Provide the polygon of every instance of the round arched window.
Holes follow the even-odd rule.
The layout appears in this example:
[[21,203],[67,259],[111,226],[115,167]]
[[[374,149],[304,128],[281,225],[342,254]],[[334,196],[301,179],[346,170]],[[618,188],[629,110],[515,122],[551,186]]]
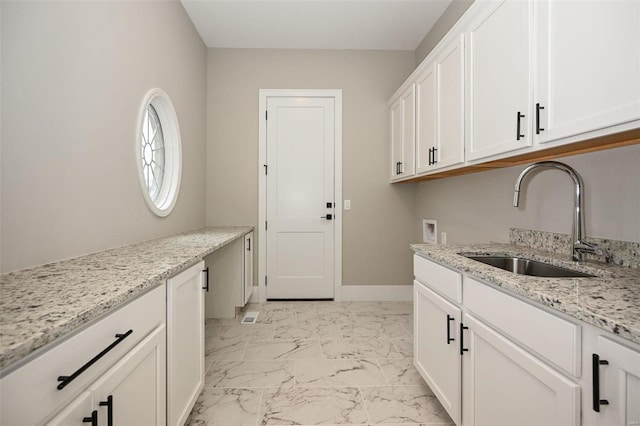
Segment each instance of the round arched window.
[[181,147],[180,132],[176,114],[168,95],[160,89],[152,89],[146,96],[142,104],[138,125],[136,149],[138,169],[141,187],[145,200],[152,211],[159,216],[167,216],[172,210],[176,202],[180,185],[181,171]]

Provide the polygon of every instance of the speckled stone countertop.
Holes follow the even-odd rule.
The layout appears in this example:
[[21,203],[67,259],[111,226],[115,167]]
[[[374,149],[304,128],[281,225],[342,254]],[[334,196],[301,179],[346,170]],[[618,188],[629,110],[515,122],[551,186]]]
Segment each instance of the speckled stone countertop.
[[[470,277],[479,279],[576,318],[636,343],[640,344],[640,269],[629,268],[597,262],[588,262],[581,264],[569,260],[569,256],[515,245],[491,243],[474,245],[440,245],[418,244],[411,246],[416,254],[463,272]],[[518,275],[467,258],[457,253],[478,254],[492,254],[522,257],[545,262],[594,275],[594,278],[549,278]]]
[[211,227],[172,236],[142,242],[62,261],[0,275],[0,371],[10,366],[40,348],[69,333],[159,285],[166,279],[194,264],[209,254],[251,231],[253,227]]

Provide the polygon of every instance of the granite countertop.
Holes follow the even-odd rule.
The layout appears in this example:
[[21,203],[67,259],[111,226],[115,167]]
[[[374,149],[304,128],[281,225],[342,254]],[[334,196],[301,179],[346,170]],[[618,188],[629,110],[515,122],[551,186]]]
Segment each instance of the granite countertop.
[[[470,277],[479,279],[543,305],[576,318],[636,343],[640,345],[640,269],[623,267],[599,262],[588,262],[580,264],[570,261],[568,255],[508,244],[491,243],[472,245],[440,245],[418,244],[411,246],[416,254],[461,271]],[[493,254],[522,257],[545,262],[594,275],[594,278],[552,278],[518,275],[467,258],[458,254],[462,252],[472,254]]]
[[125,303],[159,285],[166,279],[194,264],[209,254],[253,230],[253,227],[210,227],[162,238],[142,242],[62,261],[0,275],[0,370],[4,370],[42,347],[115,309]]

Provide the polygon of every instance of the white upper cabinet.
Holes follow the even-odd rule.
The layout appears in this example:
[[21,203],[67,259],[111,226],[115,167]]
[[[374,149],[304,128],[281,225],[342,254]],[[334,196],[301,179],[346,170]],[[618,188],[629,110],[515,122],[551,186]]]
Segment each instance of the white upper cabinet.
[[427,172],[432,169],[433,158],[432,155],[433,149],[437,144],[437,88],[436,65],[433,63],[416,77],[415,87],[416,105],[416,173],[420,174]]
[[414,86],[412,83],[400,96],[398,99],[391,103],[391,181],[401,180],[415,175],[415,164],[414,160],[415,150],[415,97]]
[[534,118],[534,137],[537,143],[544,143],[615,125],[622,124],[640,118],[640,2],[636,0],[620,1],[535,1],[536,33],[536,88],[534,98],[534,116],[539,116],[539,122]]
[[497,2],[487,2],[475,10],[476,14],[469,23],[467,35],[467,77],[466,116],[467,122],[466,161],[474,160],[530,146],[532,142],[530,129],[531,109],[531,53],[532,3],[518,0],[508,0]]
[[423,173],[462,163],[464,159],[464,38],[461,34],[437,54],[435,61],[416,77],[415,87],[416,99],[416,173]]

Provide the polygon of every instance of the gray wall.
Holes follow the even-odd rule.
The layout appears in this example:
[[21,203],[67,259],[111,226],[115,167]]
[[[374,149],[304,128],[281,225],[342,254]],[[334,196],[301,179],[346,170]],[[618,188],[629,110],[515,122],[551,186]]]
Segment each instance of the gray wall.
[[415,50],[415,66],[419,65],[422,61],[442,39],[470,6],[474,0],[454,0],[447,8],[429,31]]
[[[571,234],[573,199],[573,183],[566,173],[554,170],[542,170],[524,180],[520,208],[512,208],[513,190],[516,177],[526,166],[519,166],[427,182],[419,183],[417,213],[419,218],[437,219],[439,232],[446,231],[448,243],[457,242],[464,243],[494,241],[507,243],[509,227],[516,227]],[[574,167],[583,178],[585,185],[585,208],[587,236],[636,242],[640,242],[640,145],[558,159]]]
[[343,199],[352,199],[352,211],[343,212],[343,285],[379,285],[410,284],[412,279],[410,243],[415,240],[415,221],[416,185],[389,185],[389,119],[386,101],[414,69],[414,52],[380,51],[317,51],[226,49],[210,49],[208,57],[207,198],[207,225],[258,224],[258,171],[263,170],[258,164],[258,89],[343,89]]
[[[179,2],[2,2],[2,35],[1,224],[1,271],[5,272],[200,227],[205,223],[205,178],[206,48]],[[144,202],[138,180],[134,150],[137,142],[136,123],[141,101],[150,88],[163,88],[172,99],[178,116],[182,137],[183,171],[180,195],[174,211],[165,219],[152,214]]]

